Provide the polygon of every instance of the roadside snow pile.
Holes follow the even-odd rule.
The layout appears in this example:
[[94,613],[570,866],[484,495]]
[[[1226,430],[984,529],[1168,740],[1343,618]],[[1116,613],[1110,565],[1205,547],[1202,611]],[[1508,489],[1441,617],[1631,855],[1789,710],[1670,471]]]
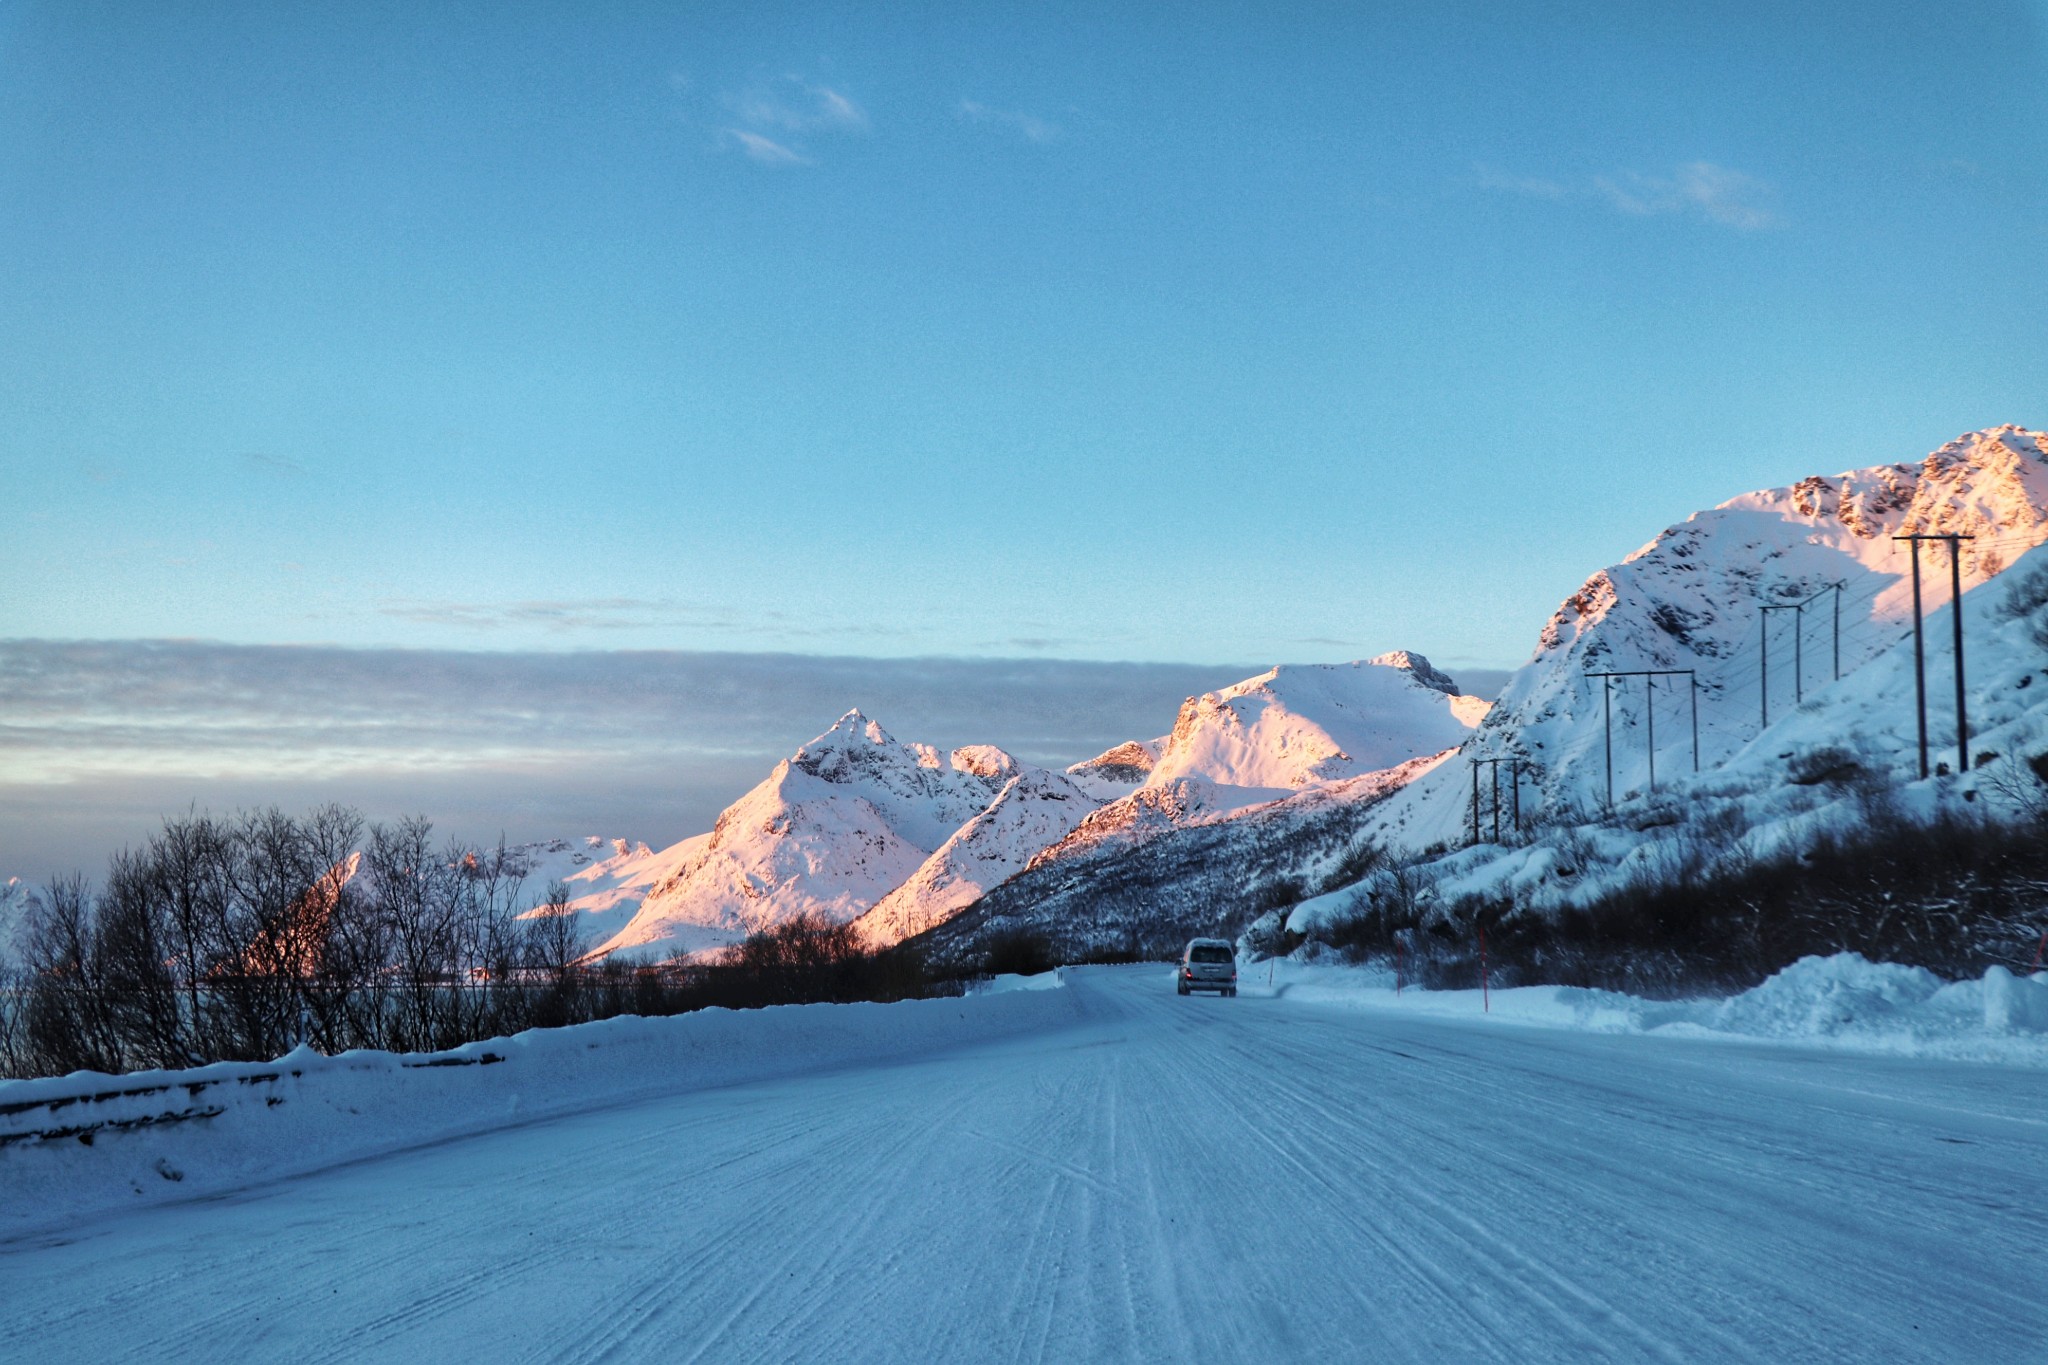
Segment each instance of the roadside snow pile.
[[1809,955],[1754,988],[1720,1004],[1709,1026],[1719,1031],[1766,1037],[1833,1037],[1854,1033],[1912,1034],[1915,1023],[1939,1013],[1945,1026],[1966,1025],[1969,1013],[1955,992],[1981,988],[1981,983],[1961,983],[1944,996],[1944,982],[1925,969],[1869,961],[1856,953],[1821,957]]
[[[1482,1017],[1520,1024],[1584,1031],[1762,1039],[1884,1053],[2048,1066],[2048,971],[2022,976],[1993,965],[1982,979],[1948,983],[1920,968],[1872,962],[1855,953],[1805,957],[1749,990],[1723,1000],[1653,1001],[1611,991],[1552,986],[1494,989],[1484,1016],[1480,990],[1428,991],[1410,986],[1397,995],[1393,975],[1383,970],[1281,962],[1276,978],[1275,993],[1300,1001],[1446,1016]],[[1267,973],[1247,965],[1246,980],[1253,983]]]
[[987,998],[948,998],[879,1004],[785,1006],[743,1011],[710,1009],[668,1018],[625,1017],[557,1029],[536,1030],[427,1055],[358,1051],[327,1057],[302,1048],[273,1063],[223,1063],[186,1070],[0,1081],[0,1240],[65,1226],[112,1209],[197,1197],[464,1135],[641,1099],[912,1055],[1064,1024],[1075,1017],[1070,995],[1053,980],[1017,978]]
[[1063,968],[1056,968],[1050,971],[1028,975],[1012,973],[999,974],[972,992],[976,996],[1061,989],[1065,985]]

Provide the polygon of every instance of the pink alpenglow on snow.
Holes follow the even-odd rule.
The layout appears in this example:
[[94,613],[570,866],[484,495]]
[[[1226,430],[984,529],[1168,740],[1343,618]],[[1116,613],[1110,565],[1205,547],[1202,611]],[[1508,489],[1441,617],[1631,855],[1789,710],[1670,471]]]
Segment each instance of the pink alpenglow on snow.
[[1317,789],[1344,800],[1377,799],[1419,770],[1414,761],[1457,745],[1487,709],[1417,655],[1398,653],[1355,664],[1283,667],[1185,703],[1169,736],[1126,743],[1062,773],[1027,764],[990,745],[967,746],[945,755],[928,745],[900,743],[856,710],[805,746],[719,817],[713,830],[634,864],[631,891],[644,895],[635,914],[596,951],[643,956],[711,952],[803,913],[857,924],[864,942],[885,947],[943,922],[1089,828],[1128,840]]
[[[1448,845],[1422,872],[1441,895],[1507,896],[1538,911],[1585,901],[1636,875],[1658,876],[1659,831],[1676,818],[1717,820],[1703,847],[1755,855],[1865,820],[1855,784],[1818,780],[1824,770],[1897,782],[1904,808],[1927,813],[1949,798],[1992,810],[2008,804],[2014,756],[2036,751],[2044,725],[2038,586],[2048,579],[2039,544],[2048,540],[2048,434],[2007,426],[1965,435],[1914,464],[1883,465],[1741,496],[1671,527],[1622,563],[1595,574],[1545,625],[1532,660],[1512,678],[1470,748],[1401,790],[1369,816],[1370,837],[1398,855]],[[1922,549],[1930,762],[1951,774],[1918,783],[1909,553],[1893,536],[1909,532],[1971,534],[1960,559],[1973,771],[1956,773],[1950,568],[1944,546]],[[1492,770],[1481,770],[1481,847],[1471,848],[1472,756],[1519,759],[1522,812],[1544,821],[1528,838],[1492,844]],[[1639,678],[1617,680],[1612,691],[1615,821],[1596,819],[1607,799],[1603,669],[1693,669],[1698,680],[1701,774],[1694,776],[1690,690],[1684,677],[1662,679],[1654,696]],[[1809,601],[1804,613],[1776,612],[1766,631],[1761,607]],[[1840,680],[1835,674],[1835,584],[1840,584]],[[1650,792],[1649,752],[1653,701],[1658,789]],[[1502,766],[1501,803],[1508,803],[1512,770]],[[1555,817],[1583,811],[1567,834]]]
[[993,803],[954,833],[914,874],[856,922],[866,942],[881,946],[897,943],[944,921],[1023,868],[1036,852],[1059,841],[1098,807],[1098,801],[1065,775],[1028,767],[1009,781]]
[[1459,694],[1453,681],[1420,656],[1401,650],[1369,660],[1333,665],[1282,665],[1232,686],[1185,702],[1147,783],[1158,787],[1186,775],[1217,784],[1279,793],[1375,772],[1461,744],[1488,711],[1488,702]]
[[855,709],[776,767],[768,777],[720,815],[713,830],[656,855],[672,869],[653,886],[632,920],[597,951],[645,954],[716,949],[800,915],[814,914],[838,924],[855,920],[911,877],[963,826],[987,809],[1023,766],[993,746],[970,746],[946,755],[926,744],[901,744]]

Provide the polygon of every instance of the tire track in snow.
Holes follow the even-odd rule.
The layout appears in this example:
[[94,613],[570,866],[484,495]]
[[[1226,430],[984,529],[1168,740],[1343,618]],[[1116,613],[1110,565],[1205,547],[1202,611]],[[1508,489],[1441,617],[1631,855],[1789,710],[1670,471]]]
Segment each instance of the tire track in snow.
[[105,1220],[74,1242],[0,1254],[0,1355],[104,1360],[125,1351],[169,1359],[446,1358],[484,1351],[552,1360],[790,1359],[1259,1360],[2022,1359],[2038,1353],[2030,1284],[2048,1249],[2034,1210],[2048,1202],[2047,1078],[2003,1069],[1934,1068],[1654,1038],[1601,1038],[1258,999],[1178,999],[1164,971],[1074,972],[1078,1024],[966,1052],[659,1099],[417,1151],[236,1196]]

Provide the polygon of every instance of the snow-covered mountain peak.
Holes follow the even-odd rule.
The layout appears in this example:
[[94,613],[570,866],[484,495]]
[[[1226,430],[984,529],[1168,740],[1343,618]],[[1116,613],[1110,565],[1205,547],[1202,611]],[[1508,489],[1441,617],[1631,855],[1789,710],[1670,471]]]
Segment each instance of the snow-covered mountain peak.
[[[1653,727],[1659,775],[1689,774],[1694,760],[1693,707],[1697,701],[1700,763],[1709,768],[1755,738],[1767,714],[1773,722],[1821,688],[1892,648],[1909,629],[1913,600],[1911,550],[1893,537],[1910,533],[1967,535],[1958,567],[1966,593],[2048,538],[2048,435],[2015,425],[1964,434],[1918,461],[1875,465],[1740,495],[1667,529],[1625,560],[1590,575],[1545,624],[1529,664],[1513,676],[1482,726],[1474,757],[1517,757],[1521,782],[1536,781],[1546,808],[1595,807],[1605,802],[1611,760],[1616,798],[1648,785]],[[1405,791],[1378,816],[1386,842],[1408,850],[1457,839],[1471,805],[1470,770],[1455,761]],[[1921,598],[1927,611],[1943,607],[1952,595],[1947,549],[1938,543],[1921,548]],[[1599,677],[1604,671],[1681,670],[1679,677]]]
[[1108,801],[1129,793],[1147,781],[1167,742],[1163,737],[1152,741],[1126,741],[1089,760],[1072,765],[1066,771],[1067,776],[1084,790],[1099,800]]
[[1434,667],[1425,656],[1405,650],[1396,650],[1377,656],[1365,662],[1372,665],[1405,670],[1421,685],[1451,696],[1461,695],[1458,686],[1452,678]]
[[[898,742],[877,723],[855,709],[781,763],[763,781],[720,814],[712,831],[655,856],[667,866],[631,922],[599,951],[711,948],[800,914],[813,913],[839,923],[859,917],[912,877],[934,854],[1024,775],[1039,772],[994,745],[969,745],[946,754],[928,744]],[[990,875],[999,858],[977,852],[975,868],[947,880],[946,885]]]
[[1830,476],[1809,476],[1786,488],[1744,494],[1721,505],[1715,512],[1761,512],[1806,524],[1835,542],[1837,528],[1867,546],[1841,545],[1860,560],[1893,553],[1889,537],[1898,534],[1961,534],[2003,540],[2035,530],[2048,520],[2048,434],[2010,425],[1963,434],[1915,463],[1879,465]]
[[[1784,487],[1745,493],[1667,529],[1617,565],[1598,571],[1559,606],[1539,636],[1532,662],[1565,651],[1586,668],[1687,667],[1693,658],[1726,659],[1743,648],[1760,604],[1790,605],[1838,583],[1863,619],[1897,620],[1910,605],[1909,553],[1894,535],[1955,534],[1977,538],[1964,543],[1962,563],[1965,590],[1994,575],[2033,544],[2048,538],[2048,434],[2009,425],[1964,434],[1917,462],[1876,465],[1829,476],[1812,475]],[[1929,572],[1922,589],[1930,605],[1948,600],[1947,574]],[[1610,631],[1595,630],[1623,602],[1631,623]],[[1923,572],[1945,563],[1940,548],[1931,548]],[[1496,712],[1495,725],[1503,724],[1510,708]]]
[[850,764],[857,767],[871,761],[870,751],[885,751],[892,760],[901,748],[879,723],[868,718],[857,708],[844,714],[829,728],[799,748],[789,761],[796,766],[822,776],[828,771],[841,769]]
[[1332,665],[1282,665],[1217,692],[1186,699],[1146,785],[1163,786],[1188,775],[1226,786],[1266,790],[1293,789],[1379,770],[1460,744],[1485,710],[1485,703],[1459,697],[1454,683],[1417,655],[1399,651],[1374,660]]
[[1017,760],[1005,751],[993,745],[969,745],[953,750],[949,756],[950,766],[956,771],[998,781],[1006,781],[1018,771],[1020,766]]

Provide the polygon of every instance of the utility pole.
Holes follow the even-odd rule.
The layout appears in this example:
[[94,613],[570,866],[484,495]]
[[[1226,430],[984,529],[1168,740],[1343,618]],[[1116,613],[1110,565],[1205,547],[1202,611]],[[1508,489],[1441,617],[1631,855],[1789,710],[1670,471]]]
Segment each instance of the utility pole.
[[1652,791],[1656,790],[1654,711],[1654,687],[1656,677],[1687,676],[1691,683],[1694,772],[1700,771],[1697,698],[1699,686],[1694,669],[1653,669],[1598,672],[1585,676],[1601,678],[1605,687],[1606,725],[1605,747],[1609,808],[1613,805],[1612,731],[1611,690],[1614,678],[1645,677],[1647,684],[1646,718],[1648,726],[1650,785]]
[[1954,641],[1957,726],[1958,772],[1967,772],[1970,766],[1965,685],[1962,589],[1960,575],[1960,536],[1949,538],[1952,588],[1951,609]]
[[1768,728],[1768,659],[1769,655],[1768,640],[1769,607],[1765,606],[1760,611],[1760,655],[1761,681],[1760,690],[1762,714],[1761,721],[1762,728]]
[[1920,542],[1918,536],[1908,537],[1911,547],[1914,625],[1914,649],[1919,776],[1923,780],[1929,776],[1922,615],[1922,594],[1919,557]]
[[1695,774],[1700,770],[1700,755],[1698,713],[1699,685],[1696,675],[1690,676],[1691,720],[1693,755]]
[[1497,846],[1500,842],[1500,810],[1498,786],[1498,768],[1500,760],[1497,758],[1492,760],[1491,773],[1493,828],[1493,841]]
[[1841,676],[1840,661],[1840,617],[1841,595],[1844,583],[1838,580],[1831,588],[1822,590],[1833,592],[1833,680],[1838,682]]
[[1800,678],[1803,671],[1799,649],[1800,625],[1800,614],[1805,603],[1793,604],[1765,604],[1760,609],[1765,623],[1764,646],[1761,652],[1763,705],[1763,724],[1768,727],[1768,621],[1770,612],[1790,610],[1795,612],[1795,702],[1803,701],[1803,685]]
[[1510,762],[1513,787],[1513,826],[1518,832],[1521,827],[1519,804],[1519,759],[1493,757],[1473,759],[1472,844],[1478,843],[1480,806],[1478,800],[1479,790],[1478,765],[1490,765],[1491,802],[1493,842],[1499,844],[1501,837],[1501,808],[1499,798],[1498,767],[1503,762]]
[[1952,599],[1951,604],[1955,652],[1955,692],[1956,696],[1958,771],[1967,771],[1969,766],[1960,567],[1960,542],[1975,539],[1974,535],[1951,533],[1917,533],[1893,536],[1894,541],[1903,540],[1911,544],[1914,612],[1915,674],[1920,776],[1923,780],[1929,775],[1924,658],[1923,609],[1919,552],[1921,541],[1937,540],[1947,542],[1951,560]]
[[1795,706],[1803,704],[1803,602],[1794,607],[1795,617]]
[[1656,776],[1655,767],[1656,745],[1654,723],[1654,698],[1655,674],[1646,677],[1646,713],[1648,732],[1649,785],[1653,794],[1656,789]]
[[1838,581],[1795,603],[1763,604],[1760,609],[1762,617],[1760,660],[1762,724],[1768,727],[1768,625],[1770,612],[1789,610],[1795,612],[1795,704],[1803,702],[1803,609],[1815,603],[1825,594],[1833,593],[1832,646],[1832,671],[1835,682],[1840,680],[1840,617],[1841,591],[1845,585]]
[[1605,749],[1607,804],[1611,812],[1614,802],[1612,752],[1612,718],[1611,697],[1612,675],[1602,675],[1604,687],[1603,693],[1605,726]]

